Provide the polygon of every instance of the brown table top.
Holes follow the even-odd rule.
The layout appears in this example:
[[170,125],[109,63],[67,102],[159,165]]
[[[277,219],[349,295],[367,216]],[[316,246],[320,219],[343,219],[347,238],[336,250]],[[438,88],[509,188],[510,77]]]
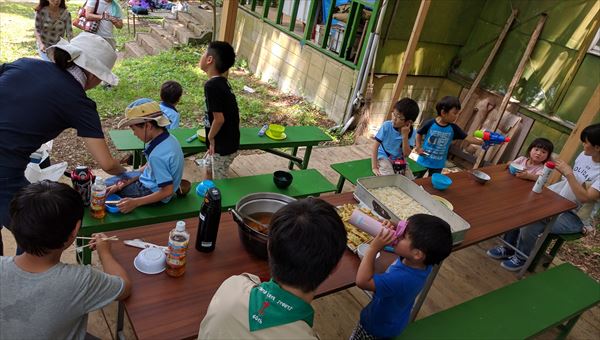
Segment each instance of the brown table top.
[[[163,273],[155,275],[146,275],[139,272],[133,267],[133,261],[140,249],[127,246],[121,242],[113,244],[112,248],[114,256],[127,272],[133,283],[132,295],[125,301],[125,308],[138,339],[174,339],[195,337],[212,297],[222,282],[230,276],[246,272],[258,275],[262,280],[270,277],[267,261],[258,259],[245,251],[238,235],[238,227],[233,220],[230,213],[222,213],[215,251],[211,253],[200,253],[194,248],[198,218],[186,219],[187,229],[191,235],[191,239],[185,274],[178,278],[172,278]],[[327,295],[354,285],[359,258],[347,249],[336,271],[317,289],[317,296]],[[167,245],[169,231],[174,227],[174,221],[135,228],[115,232],[121,241],[138,238],[160,245]],[[335,205],[354,200],[351,193],[343,195],[323,196],[324,199]]]
[[[157,275],[144,275],[133,268],[133,260],[140,250],[120,243],[113,246],[114,255],[131,277],[133,284],[132,294],[125,302],[125,308],[138,338],[180,338],[195,337],[213,294],[226,278],[246,271],[267,279],[269,275],[267,263],[248,254],[243,247],[237,234],[237,226],[229,213],[223,213],[221,220],[215,252],[207,254],[198,252],[193,248],[198,221],[194,218],[186,220],[191,236],[191,246],[188,252],[188,262],[186,272],[182,278],[170,278],[164,273]],[[463,242],[453,249],[458,250],[499,235],[505,232],[574,208],[575,204],[546,189],[540,195],[531,191],[534,182],[522,180],[510,175],[504,165],[482,168],[492,179],[484,185],[477,183],[468,172],[450,173],[453,183],[445,192],[433,189],[430,178],[416,180],[427,192],[447,198],[454,206],[454,211],[462,217],[471,225]],[[348,251],[344,255],[338,268],[318,289],[317,296],[323,296],[353,286],[359,263],[357,256]],[[122,240],[141,238],[146,241],[162,245],[167,244],[168,232],[175,226],[172,222],[114,232]],[[321,197],[335,206],[355,202],[352,192]],[[382,256],[382,262],[392,261],[393,256]]]

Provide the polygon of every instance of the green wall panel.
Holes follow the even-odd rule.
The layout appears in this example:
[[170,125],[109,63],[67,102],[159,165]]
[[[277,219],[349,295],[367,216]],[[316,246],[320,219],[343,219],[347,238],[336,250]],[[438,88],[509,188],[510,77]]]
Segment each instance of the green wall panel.
[[[412,66],[408,73],[411,75],[422,76],[447,76],[451,61],[459,50],[459,46],[445,45],[426,43],[418,43],[415,52]],[[398,73],[408,41],[389,41],[384,46],[380,46],[375,64],[376,73],[396,74]]]
[[576,123],[578,119],[591,97],[596,87],[600,82],[600,57],[591,54],[587,54],[564,98],[557,110],[556,115],[565,120]]
[[528,147],[533,140],[537,138],[542,137],[550,140],[554,145],[554,152],[558,154],[564,145],[569,136],[569,135],[558,131],[542,123],[535,121],[529,133],[520,150],[519,155],[524,155]]

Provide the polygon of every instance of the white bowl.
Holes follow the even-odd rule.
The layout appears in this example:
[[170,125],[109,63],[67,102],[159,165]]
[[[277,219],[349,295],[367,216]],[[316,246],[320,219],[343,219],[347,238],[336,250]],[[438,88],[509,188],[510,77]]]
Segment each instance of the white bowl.
[[165,270],[166,266],[166,256],[164,252],[158,248],[152,247],[144,249],[138,254],[134,260],[134,267],[139,271],[145,274],[156,274],[160,273]]
[[[368,243],[361,243],[357,248],[357,253],[360,259],[362,260],[370,246]],[[376,255],[376,258],[379,258],[380,254],[380,252],[379,251]]]

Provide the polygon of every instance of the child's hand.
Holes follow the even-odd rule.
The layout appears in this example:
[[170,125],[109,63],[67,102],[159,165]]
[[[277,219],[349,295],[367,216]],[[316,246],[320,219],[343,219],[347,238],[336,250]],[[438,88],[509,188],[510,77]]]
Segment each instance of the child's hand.
[[379,251],[385,247],[386,245],[391,243],[394,239],[394,231],[384,225],[384,229],[383,227],[378,234],[371,243],[370,247],[376,251]]
[[410,125],[408,126],[402,126],[400,130],[401,133],[404,138],[405,135],[408,139],[408,137],[410,133]]
[[373,174],[377,176],[381,176],[381,172],[380,172],[379,168],[372,168],[372,170]]
[[385,220],[383,221],[382,222],[382,226],[389,229],[394,230],[396,229],[396,225],[395,225],[389,220]]
[[131,212],[132,211],[139,206],[138,201],[136,198],[124,197],[126,198],[122,198],[116,206],[118,207],[120,212],[125,213]]
[[108,237],[105,234],[101,233],[97,233],[95,234],[91,234],[94,239],[89,242],[90,246],[89,246],[92,251],[96,250],[100,253],[106,252],[110,252],[111,244],[110,246],[110,241],[102,240]]
[[519,171],[515,173],[515,176],[518,178],[528,180],[533,180],[531,176],[527,172],[523,171]]
[[422,147],[419,146],[414,148],[416,149],[414,150],[417,154],[422,155],[424,154],[424,149],[423,151]]

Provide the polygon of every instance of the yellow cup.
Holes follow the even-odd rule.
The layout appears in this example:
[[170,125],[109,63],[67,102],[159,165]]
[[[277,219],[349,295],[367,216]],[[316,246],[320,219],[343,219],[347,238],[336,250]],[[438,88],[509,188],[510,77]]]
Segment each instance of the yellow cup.
[[281,125],[277,124],[270,124],[269,127],[270,132],[272,136],[276,138],[280,137],[285,130],[285,127]]

